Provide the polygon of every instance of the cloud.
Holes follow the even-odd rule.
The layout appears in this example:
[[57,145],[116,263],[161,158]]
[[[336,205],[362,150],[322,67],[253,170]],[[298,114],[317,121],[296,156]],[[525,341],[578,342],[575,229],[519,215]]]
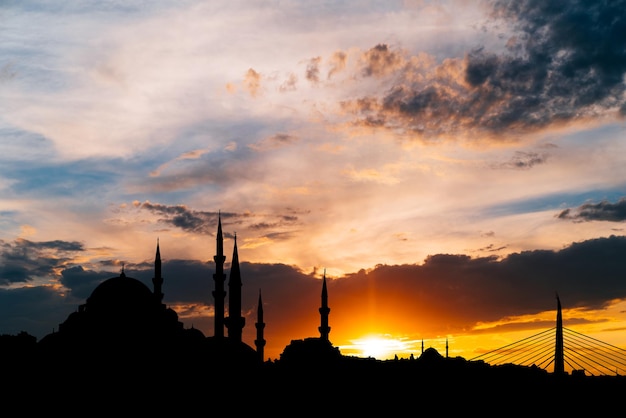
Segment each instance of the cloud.
[[321,59],[319,56],[314,58],[310,59],[306,69],[306,79],[313,83],[319,82],[320,78],[320,71],[319,66]]
[[425,139],[458,135],[464,135],[474,140],[491,139],[498,133],[500,140],[509,140],[517,135],[571,122],[606,118],[625,108],[626,49],[620,46],[626,44],[626,5],[622,2],[611,3],[579,1],[569,2],[561,8],[535,1],[495,2],[493,17],[509,25],[513,32],[506,44],[504,52],[478,47],[468,52],[465,58],[449,58],[438,64],[429,64],[422,58],[409,56],[384,44],[377,45],[363,55],[362,76],[388,77],[393,83],[384,94],[371,94],[341,102],[343,108],[358,117],[356,124],[405,130],[408,135]]
[[[171,225],[186,231],[197,233],[209,233],[215,231],[217,227],[217,221],[218,213],[214,212],[197,211],[189,209],[187,206],[183,205],[167,206],[169,205],[155,204],[148,201],[142,203],[138,202],[134,202],[135,207],[146,210],[161,216],[160,221]],[[221,215],[225,218],[230,215],[225,213]]]
[[[132,203],[136,208],[149,211],[160,216],[159,221],[171,225],[184,231],[199,234],[213,234],[216,229],[219,216],[225,229],[229,226],[236,225],[253,230],[264,230],[278,228],[292,227],[298,224],[299,219],[295,211],[287,210],[287,214],[271,214],[267,215],[247,212],[240,213],[234,212],[210,212],[193,210],[184,205],[166,205],[147,201],[142,203],[137,201]],[[267,232],[264,237],[274,238],[284,236],[285,232]],[[224,236],[231,239],[234,234],[224,230]]]
[[261,76],[258,72],[251,68],[250,68],[245,75],[244,80],[244,84],[250,95],[250,96],[255,97],[259,94],[259,91],[261,87]]
[[337,51],[331,56],[330,61],[330,68],[328,72],[327,78],[330,79],[335,75],[343,71],[346,67],[347,54],[342,51]]
[[160,175],[162,171],[172,164],[178,161],[191,160],[195,160],[201,158],[202,154],[203,155],[210,151],[203,149],[192,150],[193,151],[186,152],[180,155],[173,160],[162,164],[155,170],[150,173],[150,177],[151,176],[155,177]]
[[583,108],[596,103],[603,108],[623,104],[624,81],[623,76],[626,69],[626,48],[616,46],[626,44],[626,5],[623,1],[609,2],[597,2],[582,0],[568,2],[561,7],[536,1],[525,0],[516,2],[497,2],[493,14],[510,22],[520,35],[522,56],[509,56],[502,60],[487,74],[487,78],[500,74],[506,83],[525,81],[523,87],[530,88],[531,92],[545,91],[553,104],[568,102],[572,108]]
[[76,300],[85,301],[91,294],[98,284],[107,279],[116,275],[108,271],[102,271],[86,270],[80,265],[64,269],[61,274],[60,282]]
[[494,165],[494,168],[517,169],[529,169],[537,165],[545,163],[547,160],[547,155],[534,152],[530,152],[516,151],[513,157],[508,161],[500,164]]
[[557,218],[566,220],[583,221],[597,221],[620,222],[626,221],[626,198],[621,198],[615,203],[611,203],[607,201],[603,201],[598,203],[586,203],[573,210],[568,208],[564,210],[557,215]]
[[[559,251],[534,250],[511,254],[503,259],[492,257],[471,258],[465,255],[447,254],[436,254],[428,257],[422,265],[380,265],[369,271],[363,271],[334,280],[331,294],[335,307],[350,312],[375,309],[373,316],[386,317],[391,312],[402,312],[407,321],[429,318],[417,327],[429,333],[448,327],[456,333],[471,329],[478,323],[509,317],[536,313],[552,309],[551,304],[556,291],[568,307],[603,308],[613,300],[626,297],[626,285],[621,278],[620,269],[624,268],[626,261],[618,261],[626,249],[626,237],[612,236],[573,244]],[[373,297],[376,302],[375,308],[366,306]],[[387,319],[392,323],[392,315]]]
[[66,266],[77,254],[85,251],[82,242],[56,240],[52,241],[36,242],[19,238],[11,243],[0,240],[0,285],[6,285],[31,282],[37,278],[52,278],[56,276],[59,270]]
[[298,138],[292,135],[287,134],[283,133],[278,133],[266,138],[262,139],[256,143],[250,144],[249,147],[257,151],[265,151],[280,148],[294,143],[298,141]]
[[293,73],[289,73],[288,77],[279,87],[279,91],[282,92],[294,91],[297,89],[297,85],[298,79],[297,75]]
[[23,331],[40,338],[58,328],[58,324],[65,320],[69,314],[75,310],[80,301],[67,298],[51,286],[32,286],[8,289],[0,288],[0,328],[3,334],[16,334]]
[[347,168],[342,171],[342,174],[354,181],[359,182],[370,182],[390,185],[397,184],[400,180],[396,177],[397,167],[390,166],[392,167],[384,167],[380,170],[376,169],[363,169],[357,170],[352,167]]
[[[363,76],[368,77],[372,76],[377,77],[383,76],[398,71],[404,64],[404,58],[401,53],[392,51],[390,49],[387,44],[379,44],[364,53],[362,59],[362,67],[361,72]],[[337,57],[336,53],[333,57]]]

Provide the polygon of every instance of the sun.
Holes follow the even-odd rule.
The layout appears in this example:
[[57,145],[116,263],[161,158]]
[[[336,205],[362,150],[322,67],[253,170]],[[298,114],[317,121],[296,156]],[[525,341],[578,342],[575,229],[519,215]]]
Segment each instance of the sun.
[[352,347],[355,351],[360,352],[361,357],[371,357],[381,360],[393,358],[396,355],[405,354],[408,350],[407,344],[401,340],[388,337],[372,336],[368,336],[363,338],[352,341]]

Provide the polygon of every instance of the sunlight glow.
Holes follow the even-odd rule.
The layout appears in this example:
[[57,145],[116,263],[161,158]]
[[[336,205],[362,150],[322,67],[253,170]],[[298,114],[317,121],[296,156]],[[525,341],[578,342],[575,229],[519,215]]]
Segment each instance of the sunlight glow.
[[409,348],[406,342],[401,340],[387,337],[369,336],[364,338],[352,341],[355,350],[361,353],[360,355],[364,357],[372,357],[378,359],[386,359],[393,358],[395,354],[405,353]]

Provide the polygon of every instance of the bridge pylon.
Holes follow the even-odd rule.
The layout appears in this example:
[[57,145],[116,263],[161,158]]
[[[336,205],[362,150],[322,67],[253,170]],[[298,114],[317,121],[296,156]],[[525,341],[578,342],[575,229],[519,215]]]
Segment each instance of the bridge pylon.
[[557,293],[556,297],[557,301],[557,317],[556,330],[555,347],[554,370],[554,374],[560,375],[565,373],[564,362],[564,351],[563,328],[562,315],[560,299]]

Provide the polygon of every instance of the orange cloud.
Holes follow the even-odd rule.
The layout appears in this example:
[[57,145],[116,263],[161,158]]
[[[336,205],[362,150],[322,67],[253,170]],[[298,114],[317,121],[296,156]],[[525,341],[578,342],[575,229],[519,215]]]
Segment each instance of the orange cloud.
[[250,68],[245,75],[244,79],[244,83],[249,93],[252,97],[256,97],[259,92],[261,85],[261,75],[257,72],[254,69]]

